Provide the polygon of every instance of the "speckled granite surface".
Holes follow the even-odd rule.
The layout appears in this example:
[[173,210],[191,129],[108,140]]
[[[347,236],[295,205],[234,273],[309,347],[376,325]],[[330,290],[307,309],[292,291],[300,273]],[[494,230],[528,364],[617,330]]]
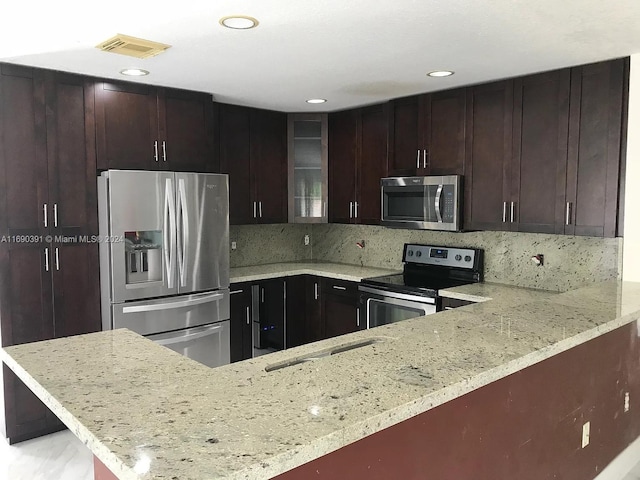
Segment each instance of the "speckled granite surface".
[[306,274],[353,281],[358,282],[364,278],[386,275],[400,272],[402,270],[396,270],[368,267],[362,267],[354,265],[340,264],[325,262],[292,262],[288,263],[276,263],[264,265],[256,265],[244,267],[235,267],[230,269],[230,283],[236,283],[288,276],[301,275]]
[[[432,315],[330,339],[211,370],[126,330],[117,330],[5,348],[0,356],[105,464],[121,479],[226,479],[265,480],[413,416],[625,324],[640,319],[640,283],[609,282],[561,294],[485,284],[460,287],[447,292],[461,298],[491,300]],[[268,372],[267,367],[328,351],[336,347],[376,339],[371,345]]]

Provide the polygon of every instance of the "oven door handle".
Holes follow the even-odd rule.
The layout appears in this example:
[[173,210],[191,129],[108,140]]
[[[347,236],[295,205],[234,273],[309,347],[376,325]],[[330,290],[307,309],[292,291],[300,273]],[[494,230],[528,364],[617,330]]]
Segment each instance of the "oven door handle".
[[359,286],[359,291],[375,295],[382,297],[396,299],[401,300],[405,300],[416,303],[429,304],[435,305],[436,301],[435,298],[419,296],[394,292],[383,290],[376,289],[364,286]]

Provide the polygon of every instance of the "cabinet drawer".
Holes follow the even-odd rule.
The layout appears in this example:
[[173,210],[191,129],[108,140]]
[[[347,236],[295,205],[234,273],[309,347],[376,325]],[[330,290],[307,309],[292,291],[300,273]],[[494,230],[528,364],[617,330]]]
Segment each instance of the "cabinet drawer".
[[343,296],[356,297],[358,290],[358,283],[350,281],[327,278],[323,278],[321,281],[322,291],[323,293]]

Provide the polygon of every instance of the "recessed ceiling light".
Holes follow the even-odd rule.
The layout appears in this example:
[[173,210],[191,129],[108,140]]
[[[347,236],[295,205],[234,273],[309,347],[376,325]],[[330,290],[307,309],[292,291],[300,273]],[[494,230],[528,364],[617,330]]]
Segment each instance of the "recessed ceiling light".
[[143,70],[144,69],[131,68],[127,68],[129,69],[124,69],[120,71],[121,74],[129,76],[145,76],[149,74],[149,71]]
[[319,98],[315,99],[310,99],[306,100],[306,103],[313,104],[319,104],[326,103],[327,101],[326,99],[322,99]]
[[222,26],[233,29],[250,29],[255,27],[259,24],[258,20],[254,18],[249,16],[237,15],[227,16],[220,19],[219,22]]
[[453,75],[455,73],[452,71],[443,70],[441,71],[433,71],[428,73],[427,75],[431,77],[445,77]]

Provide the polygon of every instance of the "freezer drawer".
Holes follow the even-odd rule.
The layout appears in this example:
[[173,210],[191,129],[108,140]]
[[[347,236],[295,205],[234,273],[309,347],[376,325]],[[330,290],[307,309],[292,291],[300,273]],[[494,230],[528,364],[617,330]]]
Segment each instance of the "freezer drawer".
[[210,325],[149,336],[147,337],[153,341],[187,357],[210,367],[215,367],[228,364],[230,363],[230,321],[228,320]]
[[230,319],[229,289],[223,289],[215,291],[198,294],[177,296],[160,299],[113,304],[111,308],[111,321],[106,324],[103,317],[103,329],[127,328],[142,335],[149,335],[195,327]]

